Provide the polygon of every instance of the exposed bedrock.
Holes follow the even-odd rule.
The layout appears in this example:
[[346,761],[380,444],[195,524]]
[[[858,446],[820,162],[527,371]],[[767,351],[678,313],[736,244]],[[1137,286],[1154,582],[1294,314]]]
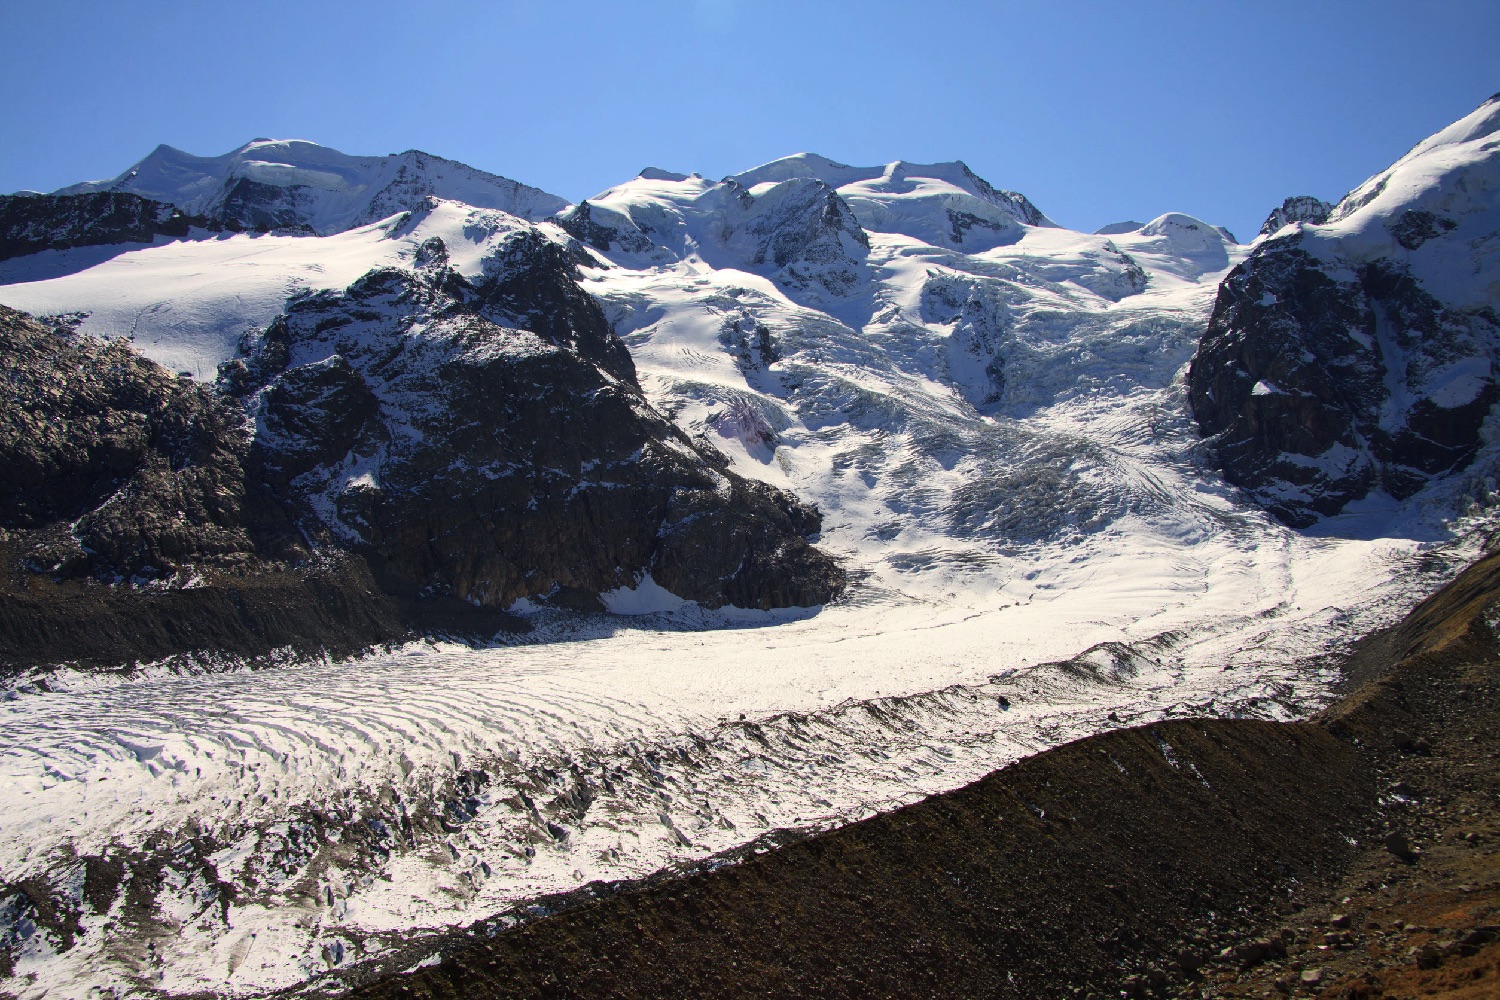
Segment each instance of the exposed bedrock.
[[1480,447],[1480,427],[1500,395],[1494,368],[1494,350],[1500,326],[1492,312],[1451,309],[1428,292],[1398,259],[1376,259],[1352,266],[1332,265],[1305,249],[1301,233],[1267,242],[1225,278],[1187,380],[1189,403],[1227,479],[1243,488],[1284,523],[1303,528],[1376,490],[1404,500],[1434,478],[1466,467]]
[[224,372],[224,383],[246,400],[257,426],[250,463],[295,508],[303,531],[362,551],[386,588],[403,595],[448,594],[478,604],[505,607],[520,598],[570,600],[637,585],[646,575],[684,600],[762,608],[823,603],[842,589],[843,573],[804,539],[818,530],[819,514],[787,493],[736,477],[720,454],[683,434],[644,402],[630,358],[594,301],[573,282],[571,252],[531,233],[511,241],[496,255],[486,275],[472,281],[448,268],[441,241],[430,241],[419,269],[373,271],[344,291],[301,298]]
[[242,410],[210,389],[176,377],[117,341],[108,344],[55,329],[0,306],[0,348],[7,360],[7,377],[0,385],[0,519],[13,557],[56,579],[90,578],[103,582],[167,580],[196,570],[252,568],[267,560],[294,559],[306,553],[272,498],[246,481],[244,465],[250,445]]
[[1335,206],[1312,196],[1303,195],[1289,197],[1277,208],[1270,213],[1260,229],[1259,234],[1265,236],[1273,235],[1286,225],[1298,222],[1320,225],[1326,223]]
[[64,195],[0,195],[0,261],[48,250],[136,243],[150,244],[159,237],[179,238],[187,236],[193,227],[214,231],[243,228],[233,221],[227,223],[190,215],[172,205],[125,192],[110,191],[88,194]]

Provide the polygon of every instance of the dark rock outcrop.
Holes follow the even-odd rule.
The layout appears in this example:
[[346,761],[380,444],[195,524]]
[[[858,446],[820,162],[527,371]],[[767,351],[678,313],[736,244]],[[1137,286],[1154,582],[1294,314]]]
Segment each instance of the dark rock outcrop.
[[1302,233],[1266,243],[1226,277],[1187,379],[1190,406],[1225,475],[1285,523],[1302,528],[1377,489],[1399,499],[1411,496],[1431,478],[1464,467],[1479,449],[1479,429],[1500,394],[1494,362],[1500,324],[1492,313],[1452,310],[1426,291],[1398,259],[1375,259],[1349,269],[1330,265],[1304,248]]
[[266,549],[274,560],[299,550],[296,542],[277,530],[278,510],[267,498],[247,491],[243,466],[250,444],[242,411],[210,389],[176,377],[133,352],[125,341],[105,343],[59,332],[6,307],[0,307],[0,348],[7,360],[7,378],[0,383],[0,466],[7,470],[0,484],[0,526],[10,532],[10,550],[35,569],[57,578],[163,580],[200,568],[226,569],[256,565]]
[[208,388],[173,376],[117,340],[107,344],[48,326],[0,306],[0,352],[7,358],[7,378],[0,382],[0,598],[0,672],[6,674],[68,662],[88,668],[121,668],[183,654],[206,654],[224,661],[258,657],[283,648],[301,655],[343,655],[404,637],[424,608],[395,602],[378,592],[362,562],[331,551],[313,558],[273,495],[245,475],[251,442],[242,408]]
[[302,531],[324,543],[350,546],[366,555],[383,585],[398,595],[448,594],[476,604],[504,607],[519,598],[570,599],[635,586],[645,575],[685,600],[761,608],[822,603],[842,589],[842,572],[804,540],[818,529],[818,514],[788,495],[728,473],[724,457],[689,439],[647,405],[636,384],[633,363],[596,304],[574,281],[572,252],[530,231],[507,242],[487,263],[485,276],[471,281],[449,268],[439,240],[424,249],[425,264],[414,270],[373,270],[343,292],[302,297],[222,374],[224,385],[247,401],[257,425],[250,463],[264,482],[294,505]]
[[1290,196],[1277,208],[1271,212],[1259,230],[1260,235],[1266,236],[1273,235],[1285,226],[1297,222],[1319,225],[1327,222],[1334,206],[1315,197],[1305,196]]
[[652,240],[631,221],[609,210],[599,211],[589,201],[585,200],[556,216],[553,221],[565,231],[595,249],[606,253],[615,251],[639,254],[650,252],[655,246]]
[[284,186],[261,183],[246,177],[237,177],[227,182],[220,203],[213,208],[213,218],[227,228],[268,231],[275,230],[311,233],[316,232],[308,219],[316,210],[320,192],[303,186]]
[[1351,192],[1329,213],[1317,199],[1290,199],[1280,211],[1282,219],[1320,224],[1280,228],[1222,281],[1214,310],[1187,377],[1188,400],[1223,473],[1288,525],[1304,527],[1375,491],[1402,501],[1432,480],[1467,467],[1485,444],[1481,434],[1500,395],[1500,298],[1493,252],[1497,229],[1495,177],[1500,176],[1500,101],[1492,100],[1416,146],[1398,161]]
[[220,232],[226,225],[206,217],[190,216],[174,206],[129,193],[109,191],[91,194],[63,195],[32,194],[0,196],[0,261],[47,250],[134,243],[150,244],[158,237],[183,238],[194,228]]

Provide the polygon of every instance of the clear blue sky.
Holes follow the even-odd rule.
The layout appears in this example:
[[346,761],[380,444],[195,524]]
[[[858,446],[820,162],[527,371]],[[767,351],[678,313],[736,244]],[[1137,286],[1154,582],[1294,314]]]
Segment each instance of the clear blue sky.
[[800,150],[858,164],[962,159],[994,184],[1023,192],[1058,222],[1078,229],[1183,210],[1250,237],[1270,208],[1292,193],[1334,198],[1500,89],[1500,3],[1495,0],[1092,0],[900,0],[628,0],[493,0],[489,2],[137,2],[1,0],[0,190],[41,189],[115,175],[162,142],[199,154],[218,154],[256,137],[306,138],[353,153],[378,154],[419,147],[580,200],[651,165],[718,177]]

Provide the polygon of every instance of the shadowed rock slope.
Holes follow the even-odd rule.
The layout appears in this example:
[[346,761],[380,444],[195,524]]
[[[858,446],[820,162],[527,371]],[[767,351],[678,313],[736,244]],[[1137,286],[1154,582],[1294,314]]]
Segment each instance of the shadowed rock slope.
[[646,576],[684,600],[758,608],[819,605],[842,589],[843,571],[804,539],[819,530],[820,514],[785,492],[740,478],[708,442],[689,438],[645,402],[628,352],[596,304],[575,282],[579,248],[567,249],[531,231],[506,240],[487,261],[484,275],[470,280],[450,267],[442,239],[426,240],[412,269],[378,268],[343,291],[302,297],[225,369],[222,380],[256,422],[250,467],[286,503],[304,535],[364,553],[385,588],[403,596],[449,595],[477,605],[506,608],[519,598],[597,603],[599,594],[636,587]]
[[133,194],[115,191],[62,196],[37,194],[0,196],[0,261],[48,250],[63,250],[81,247],[154,242],[158,237],[179,238],[187,236],[194,227],[213,232],[240,228],[200,216],[190,216],[174,206]]
[[1493,244],[1500,234],[1500,142],[1499,94],[1468,116],[1422,142],[1393,165],[1351,192],[1332,211],[1310,199],[1291,199],[1266,223],[1272,234],[1225,277],[1185,383],[1192,412],[1223,474],[1286,524],[1304,528],[1375,492],[1403,501],[1433,480],[1466,468],[1491,434],[1486,422],[1500,395],[1500,298]]
[[[1488,839],[1495,832],[1497,644],[1486,617],[1500,595],[1500,555],[1479,562],[1394,629],[1367,641],[1352,665],[1353,692],[1314,723],[1284,724],[1242,720],[1180,720],[1102,734],[1018,762],[968,787],[703,875],[616,894],[602,886],[593,902],[488,939],[456,935],[436,966],[369,984],[354,995],[363,997],[959,996],[978,997],[1199,996],[1410,996],[1401,984],[1448,963],[1481,992],[1448,992],[1430,975],[1436,995],[1491,997],[1500,945],[1483,920],[1500,902],[1495,880],[1459,887],[1456,881],[1496,868]],[[1418,924],[1389,947],[1362,950],[1336,900],[1360,890],[1417,907],[1447,894],[1473,905],[1450,912],[1451,934]],[[1422,844],[1453,839],[1437,809],[1405,809],[1400,775],[1445,760],[1449,779],[1428,774],[1419,797],[1438,801],[1452,792],[1450,826],[1491,831],[1463,843],[1470,867],[1426,866]]]

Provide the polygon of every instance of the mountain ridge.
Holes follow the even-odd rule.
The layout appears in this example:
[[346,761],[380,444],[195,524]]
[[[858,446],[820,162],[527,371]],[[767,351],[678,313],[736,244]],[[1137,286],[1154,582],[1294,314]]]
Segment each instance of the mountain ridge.
[[518,182],[417,150],[378,156],[353,156],[304,140],[257,139],[219,156],[200,157],[164,144],[114,178],[72,184],[51,193],[56,197],[119,190],[177,206],[186,213],[252,229],[303,228],[322,236],[378,221],[412,207],[428,195],[463,201],[475,207],[497,209],[533,222],[566,207],[566,200]]

